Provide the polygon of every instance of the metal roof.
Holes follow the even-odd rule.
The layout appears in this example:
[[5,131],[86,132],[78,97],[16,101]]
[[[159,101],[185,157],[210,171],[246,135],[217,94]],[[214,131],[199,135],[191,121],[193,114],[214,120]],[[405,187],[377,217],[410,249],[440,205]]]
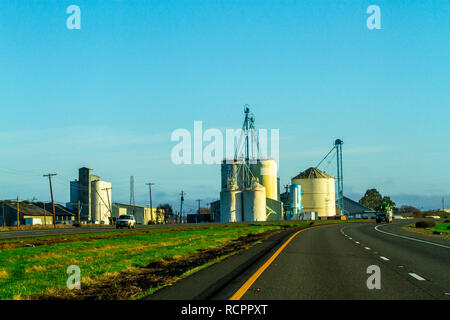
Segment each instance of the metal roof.
[[351,214],[349,215],[360,214],[371,213],[375,213],[377,212],[367,207],[360,204],[360,203],[353,200],[344,196],[344,206],[345,214]]
[[313,167],[311,167],[306,170],[300,173],[292,179],[309,179],[328,178],[333,178],[333,177],[318,169]]

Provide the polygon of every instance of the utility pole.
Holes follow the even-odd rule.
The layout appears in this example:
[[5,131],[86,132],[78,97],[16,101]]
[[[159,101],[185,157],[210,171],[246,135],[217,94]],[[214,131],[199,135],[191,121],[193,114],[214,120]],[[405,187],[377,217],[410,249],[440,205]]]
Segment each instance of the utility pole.
[[46,226],[46,213],[45,202],[43,202],[43,206],[44,218],[44,226]]
[[184,195],[185,195],[184,191],[181,191],[181,197],[180,212],[180,223],[182,223],[183,215],[183,209]]
[[[289,204],[289,185],[287,184],[285,185],[286,193],[286,203],[285,208],[289,208],[290,207]],[[286,220],[287,217],[286,212],[288,210],[283,210],[285,211],[284,214],[284,219]]]
[[[149,194],[150,206],[151,220],[153,224],[153,210],[152,201],[151,186],[155,184],[153,183],[147,183],[145,184],[149,186]],[[156,218],[155,221],[156,223]]]
[[110,212],[111,216],[111,223],[112,221],[113,214],[112,211],[112,204],[110,200],[109,194],[109,190],[112,190],[112,188],[105,188],[101,190],[106,190],[107,194],[108,204],[108,208]]
[[445,209],[445,201],[443,196],[442,198],[442,211],[446,210]]
[[4,204],[2,201],[2,210],[3,222],[2,226],[5,227],[6,227],[5,222],[5,211]]
[[198,214],[200,214],[200,204],[202,200],[200,199],[195,200],[198,202]]
[[20,219],[19,210],[19,196],[17,196],[17,221],[16,226],[17,224],[17,230],[19,230],[20,223],[19,219],[20,221],[19,217]]
[[80,224],[80,200],[78,200],[78,206],[77,210],[78,216],[78,224]]
[[50,190],[52,203],[53,221],[54,228],[56,228],[56,221],[55,208],[53,195],[52,186],[51,178],[52,176],[56,176],[56,174],[49,174],[51,173],[42,176],[47,177],[49,178]]

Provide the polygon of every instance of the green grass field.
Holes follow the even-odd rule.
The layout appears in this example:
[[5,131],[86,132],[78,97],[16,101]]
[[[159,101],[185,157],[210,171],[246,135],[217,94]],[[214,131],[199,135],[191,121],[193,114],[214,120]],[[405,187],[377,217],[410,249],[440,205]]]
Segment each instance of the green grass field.
[[[179,257],[195,253],[198,249],[202,249],[220,246],[227,242],[252,233],[260,233],[265,231],[279,229],[284,225],[303,225],[308,223],[303,222],[291,223],[278,223],[218,225],[214,226],[202,225],[191,227],[181,227],[137,230],[131,230],[90,234],[73,234],[69,235],[9,240],[2,241],[0,249],[0,299],[23,299],[30,295],[42,293],[51,288],[60,288],[65,287],[68,276],[66,272],[68,265],[78,265],[81,269],[82,283],[88,283],[98,277],[127,270],[146,265],[151,262],[170,257]],[[25,247],[25,245],[35,243],[36,247]],[[315,224],[328,223],[333,223],[333,221],[323,221]]]
[[427,228],[430,230],[435,231],[436,231],[447,234],[450,234],[450,229],[446,229],[450,226],[450,223],[441,223],[439,224],[438,224],[434,227]]

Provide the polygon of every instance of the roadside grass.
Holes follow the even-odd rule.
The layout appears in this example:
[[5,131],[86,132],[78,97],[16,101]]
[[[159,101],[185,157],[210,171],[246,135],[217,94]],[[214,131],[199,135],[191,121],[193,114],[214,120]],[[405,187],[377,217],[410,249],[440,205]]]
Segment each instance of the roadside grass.
[[450,234],[450,229],[447,228],[450,226],[450,223],[439,223],[434,227],[427,228],[428,230],[435,231],[447,234]]
[[[430,237],[447,239],[450,240],[450,233],[448,229],[447,228],[450,224],[450,223],[436,222],[436,226],[432,227],[424,228],[416,228],[415,223],[409,224],[402,227],[405,230],[411,232],[430,236]],[[437,234],[433,232],[438,232],[441,234]]]
[[[0,246],[0,299],[24,299],[28,297],[59,289],[64,289],[69,275],[65,273],[69,265],[78,265],[81,270],[82,285],[88,285],[100,278],[104,279],[122,272],[128,272],[156,261],[162,261],[169,258],[176,259],[196,254],[203,249],[220,247],[239,238],[272,230],[279,230],[289,227],[311,224],[303,220],[293,222],[269,222],[263,223],[206,225],[140,230],[133,230],[88,234],[77,234],[8,240],[6,246]],[[225,255],[219,255],[206,263],[204,267],[221,260]],[[344,221],[316,221],[315,225],[346,222]],[[184,277],[202,268],[200,266],[186,272],[180,277]],[[158,288],[151,288],[147,293],[153,292]],[[24,248],[25,244],[37,245]]]

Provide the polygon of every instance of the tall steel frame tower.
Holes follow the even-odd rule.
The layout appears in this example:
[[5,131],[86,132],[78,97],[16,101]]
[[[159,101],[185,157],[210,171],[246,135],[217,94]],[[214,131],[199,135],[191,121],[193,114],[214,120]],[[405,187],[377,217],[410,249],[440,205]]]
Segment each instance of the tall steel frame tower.
[[336,155],[337,161],[337,178],[338,200],[338,204],[339,214],[340,216],[344,215],[344,208],[343,187],[343,175],[342,154],[342,149],[343,141],[339,139],[337,139],[334,144],[336,151],[337,157]]
[[319,163],[316,167],[318,169],[325,159],[327,159],[330,154],[335,150],[336,151],[337,167],[337,198],[338,196],[337,204],[339,212],[339,217],[345,214],[344,208],[343,185],[343,179],[342,150],[342,146],[344,142],[340,139],[336,139],[334,143],[333,147],[327,154]]

